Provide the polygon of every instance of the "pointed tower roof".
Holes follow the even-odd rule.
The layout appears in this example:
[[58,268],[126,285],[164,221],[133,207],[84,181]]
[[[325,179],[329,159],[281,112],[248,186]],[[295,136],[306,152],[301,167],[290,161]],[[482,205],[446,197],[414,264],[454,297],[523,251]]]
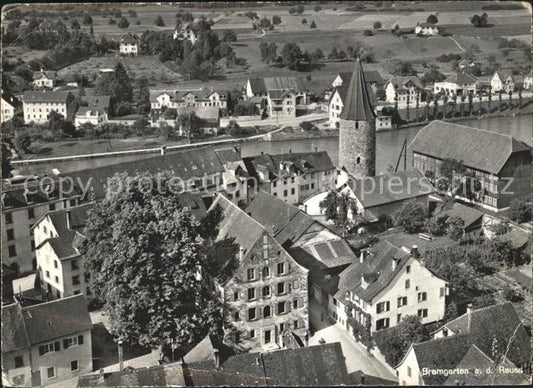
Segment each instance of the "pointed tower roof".
[[359,58],[356,61],[346,96],[343,109],[340,116],[341,119],[356,121],[366,121],[375,119],[375,114],[371,104],[363,72]]

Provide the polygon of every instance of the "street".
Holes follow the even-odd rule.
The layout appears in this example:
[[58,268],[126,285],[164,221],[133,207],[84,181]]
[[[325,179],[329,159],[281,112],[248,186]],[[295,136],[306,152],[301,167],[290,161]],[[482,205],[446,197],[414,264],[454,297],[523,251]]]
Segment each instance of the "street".
[[[361,371],[367,375],[375,376],[384,379],[396,381],[397,377],[392,372],[388,366],[384,365],[374,357],[368,353],[365,346],[355,341],[351,333],[344,330],[339,326],[327,320],[325,310],[315,301],[310,299],[310,322],[316,330],[314,334],[309,341],[309,345],[318,345],[322,337],[327,343],[340,342],[346,360],[346,364],[348,373],[352,373],[356,371]],[[324,313],[324,322],[321,322],[321,313]]]

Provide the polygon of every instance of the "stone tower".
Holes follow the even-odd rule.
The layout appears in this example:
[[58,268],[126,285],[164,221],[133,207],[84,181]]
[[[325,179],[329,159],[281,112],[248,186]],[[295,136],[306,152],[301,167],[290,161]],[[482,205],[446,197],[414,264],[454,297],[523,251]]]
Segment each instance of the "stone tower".
[[370,99],[365,81],[363,71],[359,59],[355,63],[354,69],[344,101],[343,109],[340,116],[339,131],[339,168],[345,168],[349,174],[356,178],[362,178],[368,176],[375,176],[376,141],[375,118],[375,114]]

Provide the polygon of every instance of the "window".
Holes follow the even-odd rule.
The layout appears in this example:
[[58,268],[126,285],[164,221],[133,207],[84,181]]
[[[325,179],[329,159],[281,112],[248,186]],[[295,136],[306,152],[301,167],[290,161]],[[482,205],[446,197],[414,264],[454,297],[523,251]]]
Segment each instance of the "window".
[[427,293],[425,292],[419,292],[418,295],[418,302],[422,302],[427,300]]
[[248,300],[254,300],[256,297],[256,292],[255,288],[249,288],[248,291]]
[[39,346],[39,354],[42,355],[60,350],[60,344],[57,340],[56,342],[50,343],[43,345]]
[[264,343],[267,344],[271,342],[271,330],[265,330],[264,333]]
[[75,270],[79,269],[78,265],[78,261],[77,260],[73,260],[71,263],[71,270]]
[[411,266],[409,265],[407,266],[406,267],[406,273],[409,274],[410,274],[411,268]]
[[299,301],[298,299],[294,299],[293,302],[293,308],[296,309],[298,308],[300,304],[299,305]]
[[284,323],[280,323],[279,326],[279,332],[282,333],[285,329],[285,325]]
[[83,336],[79,335],[81,336],[76,336],[68,338],[63,340],[63,347],[66,349],[70,347],[79,346],[77,345],[83,344]]
[[376,305],[376,311],[378,314],[385,311],[389,311],[390,309],[390,302],[388,301],[384,302],[381,302]]
[[405,281],[405,289],[409,289],[410,287],[410,280],[408,279],[406,280]]
[[251,321],[256,319],[256,310],[255,308],[251,308],[249,309],[248,310],[248,320]]
[[5,220],[6,224],[10,224],[13,223],[12,214],[13,213],[6,213],[5,216]]
[[270,272],[269,267],[264,267],[262,270],[262,275],[264,279],[269,277],[270,276]]
[[263,298],[267,298],[271,296],[270,286],[269,288],[269,286],[265,286],[264,288],[263,286],[262,294]]
[[397,306],[400,307],[407,305],[407,297],[399,297],[397,300],[398,303]]
[[58,266],[58,261],[56,260],[54,260],[54,268],[56,268],[57,270]]
[[271,317],[272,313],[271,311],[271,307],[269,306],[265,306],[263,309],[263,317],[266,318],[267,318]]
[[397,314],[397,323],[400,323],[401,322],[402,314]]
[[282,314],[286,313],[286,306],[285,302],[279,302],[277,306],[277,312],[278,314]]
[[275,188],[277,187],[277,181],[273,181],[272,185],[274,189]]
[[77,360],[73,360],[72,362],[71,360],[71,371],[78,371],[79,367],[78,362]]
[[34,210],[35,209],[32,208],[28,209],[28,219],[33,219],[35,215],[34,214]]
[[48,271],[46,271],[45,274],[47,278],[50,278],[50,272]]
[[24,356],[16,356],[14,360],[15,368],[19,368],[23,366],[24,366],[23,357]]
[[285,189],[283,192],[284,197],[287,197],[288,193],[287,189],[286,191]]
[[236,321],[240,321],[240,315],[238,311],[237,310],[234,314],[234,320]]
[[285,283],[283,282],[281,282],[277,284],[277,294],[280,295],[284,294],[286,291],[285,287]]
[[253,330],[250,330],[250,338],[253,339],[256,337],[256,333],[255,330],[251,329]]
[[50,204],[49,206],[49,210],[52,211],[56,210],[56,205],[54,204]]
[[263,236],[262,247],[263,258],[264,260],[268,259],[268,250],[269,246],[268,241],[268,235],[264,234]]
[[278,263],[277,266],[277,275],[284,275],[285,273],[286,268],[285,263]]
[[294,329],[298,329],[299,327],[299,322],[298,320],[294,320],[293,323],[293,327]]
[[294,195],[295,193],[295,189],[293,188],[291,188],[291,195]]
[[14,231],[13,229],[9,229],[5,232],[7,232],[7,240],[10,241],[14,240]]
[[17,256],[16,248],[17,247],[13,245],[8,247],[8,251],[9,257],[12,257]]
[[250,268],[248,269],[247,270],[247,277],[248,281],[256,280],[255,279],[255,268]]
[[294,280],[293,283],[293,287],[294,289],[298,289],[299,287],[299,285],[298,280]]
[[440,295],[438,296],[443,297],[445,296],[445,287],[441,287],[440,290]]
[[383,328],[388,328],[389,326],[389,318],[382,318],[384,319],[377,320],[376,323],[376,330],[379,330]]
[[419,317],[424,318],[428,316],[428,309],[420,309],[419,311],[418,309],[418,313],[417,311]]
[[412,372],[410,367],[408,365],[407,369],[407,373],[410,378],[412,376]]
[[30,242],[30,247],[32,252],[35,251],[35,241],[33,240],[31,241]]
[[239,292],[234,292],[234,301],[240,300],[239,299]]
[[55,282],[59,284],[59,280],[58,276],[55,276],[54,278]]
[[47,368],[47,376],[50,380],[51,379],[56,377],[55,372],[55,367],[51,367]]

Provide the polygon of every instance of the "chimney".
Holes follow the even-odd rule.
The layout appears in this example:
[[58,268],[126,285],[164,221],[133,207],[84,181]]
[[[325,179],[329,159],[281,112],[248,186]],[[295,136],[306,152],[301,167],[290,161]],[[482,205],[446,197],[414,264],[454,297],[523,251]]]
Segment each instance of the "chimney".
[[281,161],[279,165],[279,169],[281,172],[284,168],[284,163],[282,162]]
[[315,144],[314,149],[315,154],[317,151],[318,153],[318,148]]
[[399,260],[400,259],[398,259],[394,257],[392,259],[392,271],[393,271],[397,268]]
[[243,259],[244,253],[244,249],[241,245],[239,248],[239,261],[242,261]]
[[360,255],[360,263],[364,263],[365,259],[366,261],[367,255],[368,253],[366,249],[362,249]]
[[472,312],[473,308],[473,304],[472,303],[468,303],[470,304],[467,304],[466,309],[467,314],[470,314]]
[[259,357],[256,357],[256,365],[260,365],[260,361]]
[[160,149],[160,153],[161,155],[165,155],[166,153],[166,146],[162,146]]
[[99,383],[104,383],[104,370],[102,367],[99,371],[99,379],[98,377]]
[[66,211],[66,215],[67,227],[68,229],[72,229],[72,216],[70,210],[67,209]]
[[123,371],[124,367],[123,347],[123,342],[124,341],[120,340],[118,342],[118,351],[119,367],[119,371]]
[[361,274],[361,287],[364,289],[366,289],[368,285],[365,279],[364,280],[364,276],[365,275]]
[[471,321],[472,309],[473,311],[473,306],[470,302],[468,305],[467,303],[466,315],[467,313],[467,333],[470,333]]
[[411,251],[411,256],[416,259],[420,258],[419,257],[419,253],[417,245],[413,245]]
[[213,349],[214,353],[215,363],[215,367],[218,368],[220,367],[220,357],[219,350],[216,348]]
[[292,153],[292,149],[289,145],[288,149],[288,153]]

